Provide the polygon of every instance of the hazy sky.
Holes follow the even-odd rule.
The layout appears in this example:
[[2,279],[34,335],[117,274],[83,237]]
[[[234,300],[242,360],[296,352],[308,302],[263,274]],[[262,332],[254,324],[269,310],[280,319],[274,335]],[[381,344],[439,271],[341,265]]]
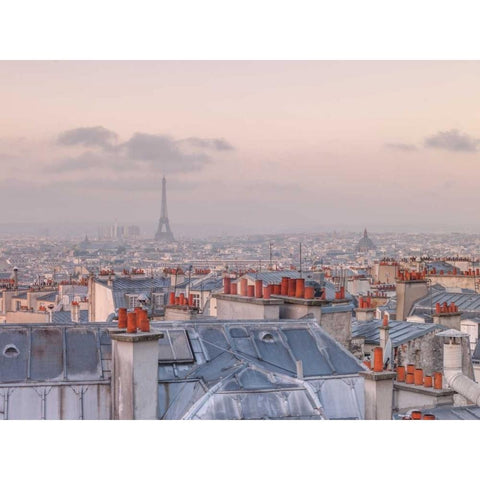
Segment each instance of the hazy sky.
[[316,225],[447,225],[480,225],[478,210],[480,171],[480,62],[308,61],[81,62],[77,61],[0,62],[0,199],[3,206],[0,222],[120,221],[157,224],[160,208],[162,171],[167,175],[169,217],[173,226],[189,224],[238,225],[262,232],[309,228]]

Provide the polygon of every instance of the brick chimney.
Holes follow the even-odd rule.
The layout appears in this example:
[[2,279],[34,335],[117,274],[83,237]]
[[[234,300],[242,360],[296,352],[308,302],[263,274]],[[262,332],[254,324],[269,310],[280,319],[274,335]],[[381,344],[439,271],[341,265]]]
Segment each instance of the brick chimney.
[[444,304],[437,303],[435,308],[435,312],[433,315],[433,323],[442,325],[450,329],[461,330],[461,312],[458,311],[458,308],[453,301],[450,305],[446,302],[442,303]]
[[364,298],[361,296],[359,296],[358,301],[358,308],[355,309],[357,321],[369,321],[374,319],[375,315],[375,309],[371,303],[371,297]]
[[149,420],[157,419],[158,399],[158,341],[164,334],[155,331],[145,332],[126,333],[117,329],[109,331],[112,341],[112,402],[113,418],[121,420],[134,420],[138,419]]

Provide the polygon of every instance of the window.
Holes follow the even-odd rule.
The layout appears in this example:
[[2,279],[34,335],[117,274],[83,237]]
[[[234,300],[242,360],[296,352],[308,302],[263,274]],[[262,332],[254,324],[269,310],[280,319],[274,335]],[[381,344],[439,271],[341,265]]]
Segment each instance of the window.
[[192,294],[193,298],[193,306],[197,308],[200,308],[200,294],[194,294],[196,293]]
[[158,308],[164,305],[164,294],[162,293],[157,293],[153,294],[153,304],[155,308]]
[[126,295],[127,299],[127,307],[128,309],[132,309],[138,306],[139,306],[138,299],[138,295],[130,295],[128,294]]

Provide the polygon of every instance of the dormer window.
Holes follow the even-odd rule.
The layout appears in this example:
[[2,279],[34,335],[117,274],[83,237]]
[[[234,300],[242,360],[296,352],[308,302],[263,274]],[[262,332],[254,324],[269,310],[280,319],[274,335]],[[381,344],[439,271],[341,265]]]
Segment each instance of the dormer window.
[[7,345],[6,345],[3,351],[3,353],[4,357],[9,358],[16,358],[20,353],[18,349],[15,345],[11,344]]

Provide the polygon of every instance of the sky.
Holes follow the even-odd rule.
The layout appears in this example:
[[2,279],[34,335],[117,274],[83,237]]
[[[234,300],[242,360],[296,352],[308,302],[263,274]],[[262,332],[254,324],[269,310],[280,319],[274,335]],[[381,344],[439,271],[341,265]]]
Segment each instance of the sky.
[[124,222],[157,227],[160,210],[162,174],[166,174],[169,218],[172,228],[181,231],[209,230],[230,233],[245,231],[260,233],[325,230],[329,228],[414,229],[425,231],[440,227],[445,230],[480,227],[477,204],[480,175],[480,61],[0,61],[0,201],[11,208],[2,209],[0,223]]

